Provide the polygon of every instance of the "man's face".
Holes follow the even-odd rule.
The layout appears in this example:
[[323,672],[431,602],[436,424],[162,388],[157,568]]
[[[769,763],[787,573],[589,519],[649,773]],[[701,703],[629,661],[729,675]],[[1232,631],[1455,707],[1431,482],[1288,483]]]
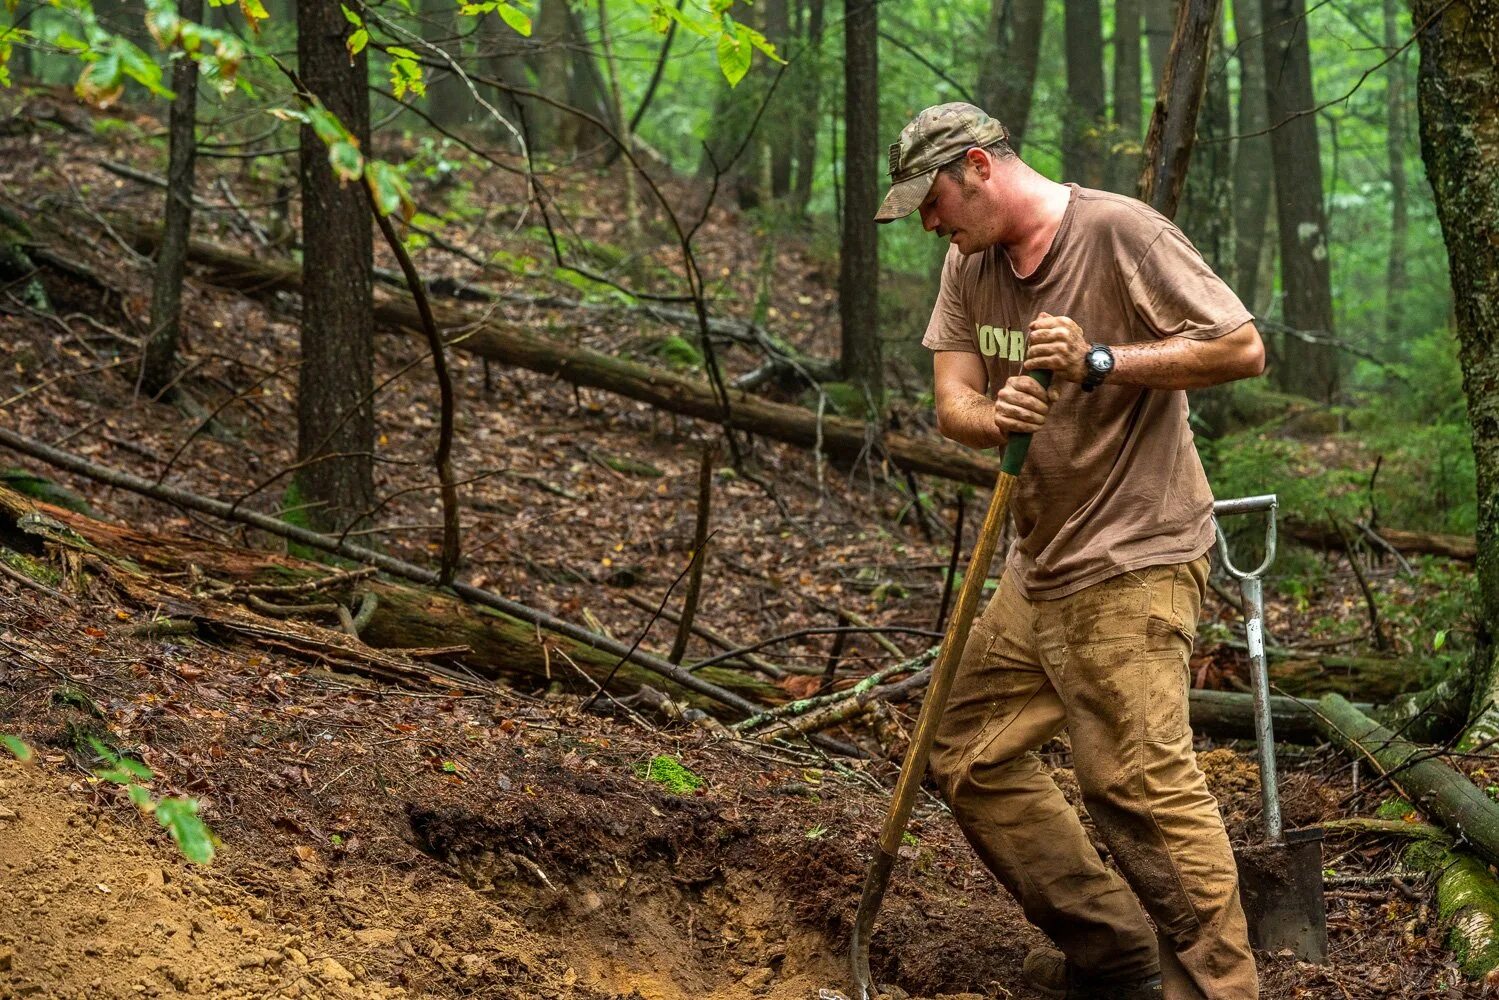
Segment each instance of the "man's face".
[[980,202],[978,186],[970,166],[966,166],[961,180],[944,171],[938,173],[926,198],[919,209],[924,228],[950,240],[966,256],[987,248],[993,241],[989,231],[993,220]]

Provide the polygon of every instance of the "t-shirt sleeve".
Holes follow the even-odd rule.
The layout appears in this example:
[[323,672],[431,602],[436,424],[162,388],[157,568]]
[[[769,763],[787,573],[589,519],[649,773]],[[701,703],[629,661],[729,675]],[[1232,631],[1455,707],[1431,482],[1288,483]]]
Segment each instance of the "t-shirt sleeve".
[[1254,318],[1225,282],[1214,273],[1196,249],[1178,229],[1167,228],[1160,233],[1145,254],[1129,286],[1129,295],[1137,315],[1146,328],[1158,337],[1181,336],[1192,339],[1209,340],[1226,335]]
[[975,339],[974,330],[964,299],[959,263],[963,256],[954,248],[950,248],[943,265],[939,292],[922,342],[923,346],[932,351],[962,351],[978,354],[979,349]]

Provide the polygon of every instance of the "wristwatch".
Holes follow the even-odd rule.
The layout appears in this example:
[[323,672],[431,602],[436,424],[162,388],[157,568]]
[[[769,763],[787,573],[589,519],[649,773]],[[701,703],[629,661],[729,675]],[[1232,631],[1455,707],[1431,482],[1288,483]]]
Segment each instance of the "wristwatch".
[[1115,359],[1113,352],[1107,345],[1094,343],[1085,355],[1086,374],[1081,384],[1082,391],[1090,392],[1102,383],[1114,369]]

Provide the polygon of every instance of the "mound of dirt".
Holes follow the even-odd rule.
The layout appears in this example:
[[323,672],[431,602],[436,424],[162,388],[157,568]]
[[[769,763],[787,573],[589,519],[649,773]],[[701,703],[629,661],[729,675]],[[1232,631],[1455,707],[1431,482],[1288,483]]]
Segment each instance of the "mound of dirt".
[[[397,1000],[411,995],[405,990],[371,980],[357,954],[335,953],[266,919],[268,907],[217,870],[191,867],[165,845],[146,842],[140,822],[107,801],[87,805],[88,790],[76,782],[70,787],[44,769],[4,759],[0,761],[0,910],[0,970],[6,973],[0,996],[88,1000],[101,997],[211,996],[225,1000],[248,1000],[270,996]],[[94,795],[116,798],[103,788],[94,788]]]

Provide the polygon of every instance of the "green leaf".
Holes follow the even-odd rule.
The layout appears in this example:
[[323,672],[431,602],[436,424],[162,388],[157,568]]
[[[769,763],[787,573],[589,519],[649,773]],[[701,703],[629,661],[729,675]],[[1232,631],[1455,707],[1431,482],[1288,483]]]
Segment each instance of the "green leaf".
[[153,6],[147,13],[146,24],[149,32],[162,49],[170,48],[177,40],[182,30],[183,22],[174,8]]
[[460,13],[469,16],[476,16],[494,11],[498,5],[496,2],[487,2],[485,3],[465,3],[460,8]]
[[497,5],[498,12],[507,25],[524,37],[530,37],[533,30],[532,20],[526,13],[511,4],[502,2]]
[[370,160],[366,168],[366,177],[370,185],[378,209],[383,216],[400,212],[403,218],[410,218],[416,207],[411,195],[410,188],[403,174],[392,164],[379,160]]
[[10,753],[23,763],[31,761],[33,757],[33,753],[29,747],[18,738],[10,735],[0,735],[0,746],[4,746]]
[[86,67],[75,85],[75,92],[82,100],[99,107],[106,107],[114,102],[119,96],[123,88],[123,73],[121,60],[118,54],[110,53],[91,63]]
[[330,146],[339,142],[352,142],[352,136],[337,117],[319,104],[306,110],[306,120],[320,140]]
[[118,49],[123,74],[144,86],[155,95],[169,99],[174,96],[170,90],[163,85],[161,67],[136,45],[122,40]]
[[351,57],[356,56],[364,49],[369,40],[369,34],[366,29],[360,28],[351,34],[346,42],[346,47]]
[[1448,629],[1442,629],[1435,634],[1432,641],[1432,648],[1434,652],[1438,652],[1442,650],[1446,643],[1448,633]]
[[207,864],[214,858],[216,837],[197,815],[197,802],[191,799],[174,797],[161,800],[157,805],[155,812],[159,823],[169,832],[181,852],[189,861],[200,864]]
[[725,31],[720,35],[717,45],[717,55],[720,68],[731,87],[736,86],[746,74],[750,66],[751,50],[750,45],[742,41],[734,34],[732,22],[725,18]]
[[329,144],[329,161],[340,180],[350,181],[359,179],[363,171],[364,157],[356,145],[348,141],[340,140]]
[[412,60],[419,59],[418,54],[408,48],[397,46],[389,46],[386,50],[388,54],[399,59]]
[[420,96],[426,94],[421,65],[410,59],[394,59],[390,65],[392,86],[396,97],[401,98],[408,90]]
[[127,793],[132,802],[139,808],[148,812],[153,811],[151,792],[146,788],[137,784],[130,784],[127,788]]
[[341,8],[346,19],[349,23],[357,27],[364,27],[364,22],[360,15],[346,5],[340,4]]
[[56,46],[66,51],[75,52],[87,52],[90,48],[89,44],[65,30],[60,30],[48,40]]
[[270,15],[266,7],[258,0],[239,0],[239,8],[252,29],[258,32],[260,22],[270,19]]
[[756,30],[741,24],[736,24],[736,28],[741,38],[746,40],[755,48],[777,63],[785,64],[786,60],[779,56],[774,45],[770,43],[764,34]]

